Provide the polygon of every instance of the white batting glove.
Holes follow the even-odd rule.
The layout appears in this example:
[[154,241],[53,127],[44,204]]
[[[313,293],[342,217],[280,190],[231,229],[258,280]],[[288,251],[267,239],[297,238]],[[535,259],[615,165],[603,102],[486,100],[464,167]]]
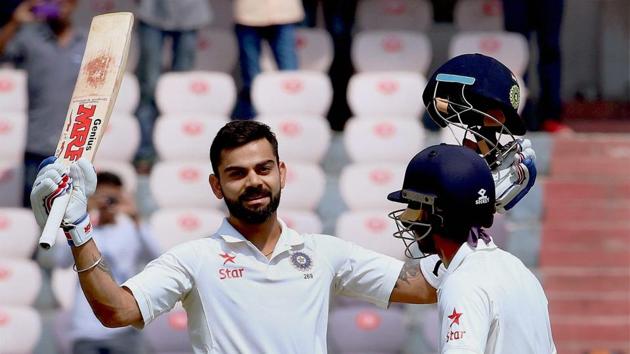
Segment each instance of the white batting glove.
[[36,219],[40,227],[44,227],[54,199],[72,191],[71,197],[61,225],[70,245],[79,246],[91,239],[92,228],[89,215],[87,211],[87,198],[94,193],[96,186],[96,173],[90,161],[82,158],[68,167],[52,156],[42,162],[30,196],[32,208]]
[[535,162],[536,156],[529,139],[516,139],[517,146],[516,150],[505,158],[501,164],[492,171],[495,187],[496,201],[495,205],[497,213],[504,213],[516,205],[528,192],[534,184],[537,173]]

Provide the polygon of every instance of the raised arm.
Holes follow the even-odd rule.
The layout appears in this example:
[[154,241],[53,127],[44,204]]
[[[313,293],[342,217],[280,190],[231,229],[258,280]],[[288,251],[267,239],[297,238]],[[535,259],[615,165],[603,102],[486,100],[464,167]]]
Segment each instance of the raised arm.
[[30,22],[34,20],[33,14],[31,13],[32,1],[27,0],[22,2],[15,10],[11,18],[0,30],[0,54],[3,54],[7,45],[12,38],[18,30],[22,23]]

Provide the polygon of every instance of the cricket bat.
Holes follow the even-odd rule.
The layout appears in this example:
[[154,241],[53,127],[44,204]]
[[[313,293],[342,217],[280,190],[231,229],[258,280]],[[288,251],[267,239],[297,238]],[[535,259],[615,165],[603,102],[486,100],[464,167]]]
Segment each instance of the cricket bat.
[[[61,136],[56,149],[55,156],[68,166],[82,157],[88,158],[92,161],[111,115],[124,74],[131,38],[133,22],[133,14],[128,12],[119,12],[95,16],[92,20],[82,61],[79,74],[76,82]],[[48,249],[53,246],[62,220],[69,202],[71,193],[67,193],[55,199],[52,205],[51,210],[39,241],[41,248]]]

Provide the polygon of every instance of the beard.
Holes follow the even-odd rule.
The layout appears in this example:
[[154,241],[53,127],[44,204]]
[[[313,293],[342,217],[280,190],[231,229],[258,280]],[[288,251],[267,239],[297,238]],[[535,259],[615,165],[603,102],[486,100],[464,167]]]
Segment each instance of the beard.
[[[281,193],[280,191],[274,195],[271,191],[267,190],[262,187],[258,188],[251,187],[247,189],[235,201],[224,196],[225,203],[231,215],[237,219],[249,224],[261,224],[268,220],[277,210],[279,205]],[[267,205],[256,208],[250,208],[245,205],[247,200],[255,198],[261,198],[263,197],[269,197],[270,201]]]

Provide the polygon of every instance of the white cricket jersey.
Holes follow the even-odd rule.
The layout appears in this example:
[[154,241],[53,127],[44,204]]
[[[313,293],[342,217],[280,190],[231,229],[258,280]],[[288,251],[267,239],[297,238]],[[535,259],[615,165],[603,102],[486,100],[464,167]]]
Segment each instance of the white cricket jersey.
[[459,249],[449,265],[438,291],[438,305],[441,324],[441,334],[440,343],[441,353],[512,354],[547,354],[556,353],[551,331],[547,299],[538,280],[518,258],[500,249],[491,241],[487,244],[480,239],[475,250],[466,242]]
[[270,261],[225,220],[215,235],[177,246],[147,265],[143,271],[123,284],[131,290],[139,306],[145,325],[161,314],[167,312],[180,300],[187,312],[189,334],[194,353],[326,353],[326,336],[330,298],[337,294],[361,298],[382,307],[388,307],[390,296],[403,264],[398,260],[363,248],[335,237],[324,235],[299,234],[281,222],[282,232]]

